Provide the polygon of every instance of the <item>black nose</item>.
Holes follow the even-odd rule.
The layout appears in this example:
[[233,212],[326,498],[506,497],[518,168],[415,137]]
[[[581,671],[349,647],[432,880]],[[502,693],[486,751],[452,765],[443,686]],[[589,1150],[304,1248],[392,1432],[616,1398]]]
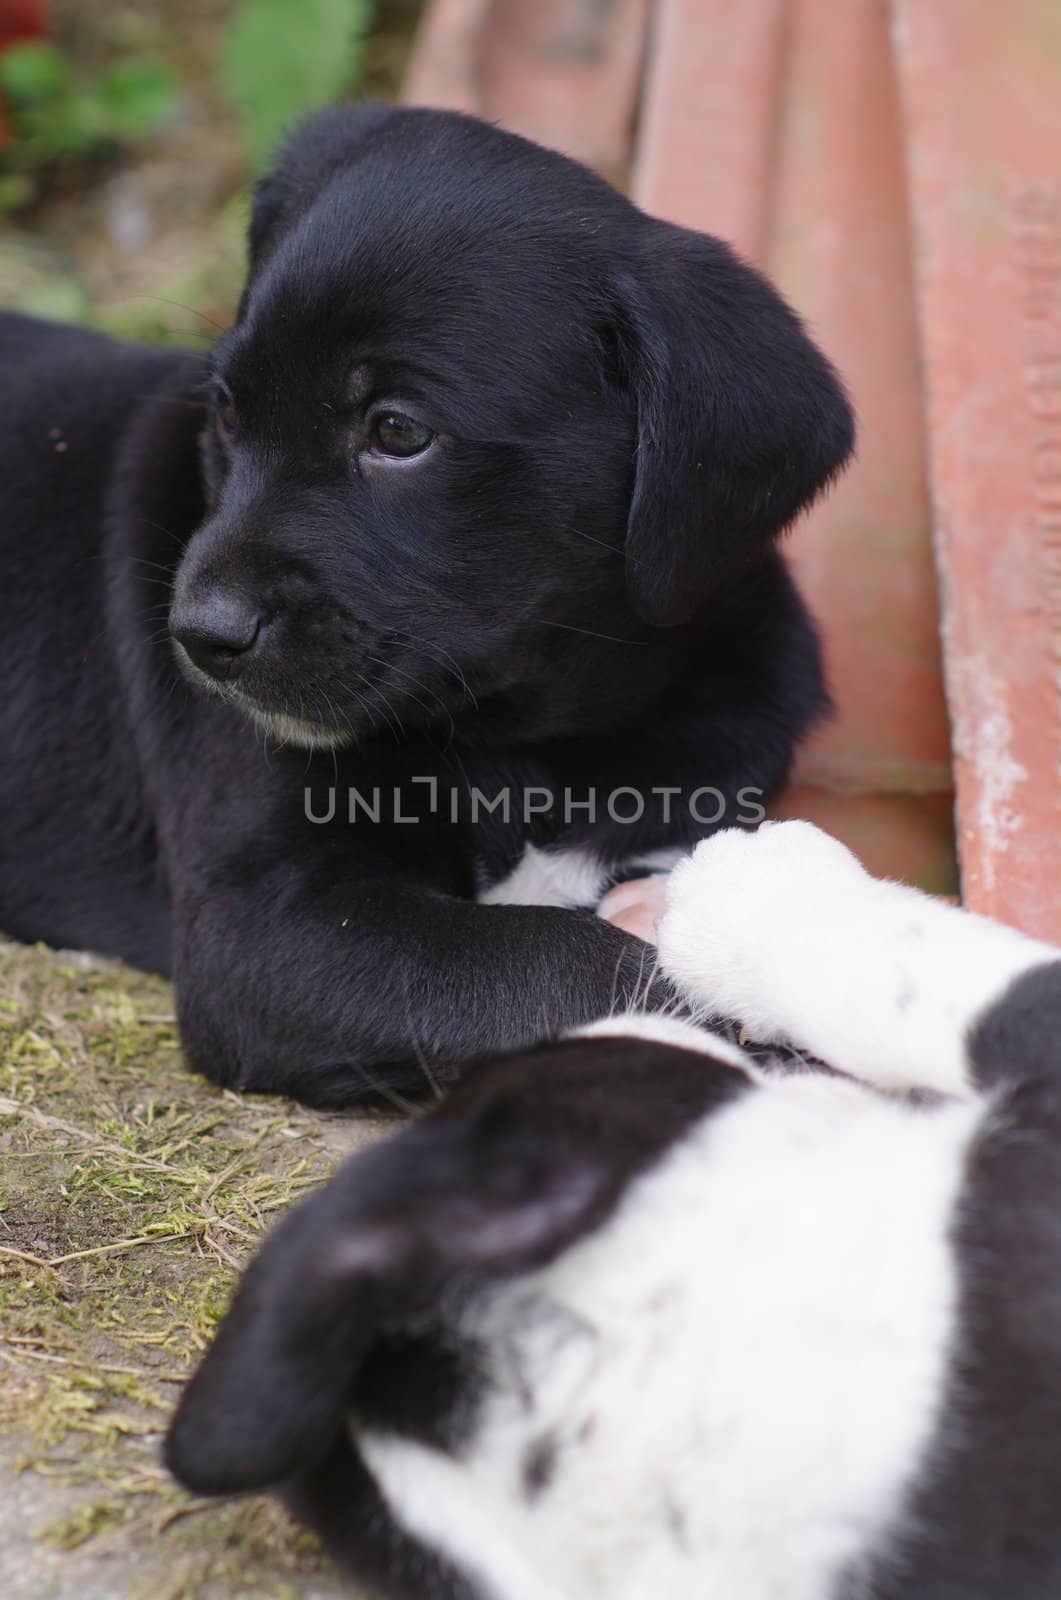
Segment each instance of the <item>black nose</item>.
[[170,618],[170,633],[200,670],[219,681],[236,677],[250,658],[261,635],[263,620],[259,613],[245,601],[232,595],[215,595],[204,601],[175,607]]

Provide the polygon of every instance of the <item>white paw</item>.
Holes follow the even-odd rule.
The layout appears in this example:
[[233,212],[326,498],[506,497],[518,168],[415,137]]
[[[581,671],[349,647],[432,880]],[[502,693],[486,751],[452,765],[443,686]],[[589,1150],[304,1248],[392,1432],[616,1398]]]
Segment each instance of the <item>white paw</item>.
[[778,1003],[789,986],[785,981],[800,964],[801,934],[809,925],[834,916],[837,904],[860,892],[868,879],[863,867],[843,845],[807,822],[764,823],[755,833],[729,829],[701,843],[670,875],[658,937],[661,968],[687,997],[717,1013],[740,1021],[754,1037],[768,1043],[787,1036],[787,1006]]

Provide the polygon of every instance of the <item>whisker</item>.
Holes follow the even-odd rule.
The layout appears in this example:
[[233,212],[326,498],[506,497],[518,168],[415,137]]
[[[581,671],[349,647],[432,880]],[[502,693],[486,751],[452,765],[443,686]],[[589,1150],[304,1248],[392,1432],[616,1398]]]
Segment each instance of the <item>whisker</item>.
[[122,561],[163,573],[172,582],[175,574],[173,567],[164,563],[137,556],[125,556]]
[[474,709],[479,710],[478,700],[467,681],[465,673],[453,656],[442,647],[425,641],[409,633],[393,629],[392,633],[395,638],[406,641],[435,660],[446,669],[452,671],[463,691],[472,704]]
[[[452,712],[438,693],[413,675],[394,665],[374,656],[369,656],[367,659],[384,668],[399,675],[415,685],[426,693],[431,695],[448,718],[451,738],[455,735],[455,724]],[[430,708],[416,696],[410,694],[410,698],[414,699],[430,716]]]
[[[203,411],[203,399],[195,400],[180,396],[161,395],[156,392],[145,392],[134,397],[138,400],[155,404],[165,404],[175,406],[181,406],[199,411]],[[206,335],[199,335],[192,330],[188,330],[190,336],[208,338]]]
[[617,556],[625,556],[626,554],[622,547],[616,546],[586,533],[580,529],[575,528],[570,530],[579,538],[596,545]]
[[604,641],[624,645],[645,645],[649,642],[643,639],[637,640],[608,635],[588,629],[565,623],[543,619],[539,619],[537,623],[528,626],[536,626],[550,627],[581,634]]
[[368,1089],[381,1096],[408,1116],[414,1117],[420,1114],[420,1108],[392,1086],[371,1075],[366,1068],[359,1065],[355,1070]]
[[618,1001],[618,985],[620,972],[624,957],[622,953],[616,960],[614,969],[610,1001],[607,1015],[612,1018],[616,1013]]
[[444,1097],[443,1092],[435,1075],[429,1065],[427,1056],[420,1043],[407,1008],[407,1019],[415,1057],[420,1068],[436,1101],[441,1101]]
[[222,335],[228,331],[226,327],[218,323],[195,307],[176,300],[157,295],[144,293],[127,297],[129,301],[142,300],[182,310],[206,323],[217,335]]

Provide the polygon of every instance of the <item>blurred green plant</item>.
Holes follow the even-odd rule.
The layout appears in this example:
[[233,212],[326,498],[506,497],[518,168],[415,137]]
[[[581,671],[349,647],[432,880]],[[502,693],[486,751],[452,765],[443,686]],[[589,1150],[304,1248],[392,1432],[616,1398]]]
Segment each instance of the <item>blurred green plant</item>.
[[261,170],[288,126],[299,116],[328,104],[356,87],[365,41],[375,13],[376,0],[241,0],[226,30],[221,52],[220,71],[222,89],[240,115],[246,153],[255,170]]
[[13,45],[0,56],[0,87],[8,103],[15,137],[3,154],[4,186],[0,186],[0,206],[6,189],[10,204],[22,204],[35,193],[34,176],[55,163],[87,160],[116,147],[137,142],[164,120],[174,107],[178,90],[174,78],[163,66],[146,60],[123,60],[92,80],[77,79],[64,53],[53,45],[34,41]]

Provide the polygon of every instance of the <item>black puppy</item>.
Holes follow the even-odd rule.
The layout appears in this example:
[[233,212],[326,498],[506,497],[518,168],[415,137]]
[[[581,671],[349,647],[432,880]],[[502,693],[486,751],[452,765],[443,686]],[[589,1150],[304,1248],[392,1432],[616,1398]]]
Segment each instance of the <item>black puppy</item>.
[[507,134],[456,115],[369,107],[330,112],[304,125],[256,196],[249,281],[235,326],[209,357],[140,348],[12,317],[1,318],[0,480],[4,493],[1,926],[22,938],[93,947],[175,975],[183,1040],[193,1063],[218,1081],[336,1104],[425,1060],[514,1045],[627,1000],[642,981],[644,945],[586,912],[609,882],[720,824],[746,821],[785,778],[794,744],[824,705],[816,636],[772,541],[843,465],[853,442],[850,412],[834,374],[773,290],[717,241],[650,220],[590,172]]

